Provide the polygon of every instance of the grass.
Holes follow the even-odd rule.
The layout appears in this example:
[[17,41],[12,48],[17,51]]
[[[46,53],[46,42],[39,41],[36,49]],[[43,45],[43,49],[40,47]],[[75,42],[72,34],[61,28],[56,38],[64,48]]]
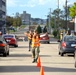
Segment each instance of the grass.
[[25,25],[21,25],[20,28],[25,28],[27,26]]

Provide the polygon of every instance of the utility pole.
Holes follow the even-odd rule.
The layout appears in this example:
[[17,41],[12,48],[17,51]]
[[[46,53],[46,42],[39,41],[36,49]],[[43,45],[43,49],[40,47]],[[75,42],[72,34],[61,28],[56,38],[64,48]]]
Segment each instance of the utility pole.
[[56,29],[56,15],[54,18],[54,24],[55,24],[54,28]]
[[30,15],[29,17],[29,32],[30,30]]
[[49,33],[51,33],[51,9],[50,7],[49,18]]
[[58,1],[58,28],[59,26],[59,0]]
[[65,4],[65,8],[66,18],[66,25],[65,23],[66,27],[66,30],[68,30],[67,19],[67,0],[66,0]]

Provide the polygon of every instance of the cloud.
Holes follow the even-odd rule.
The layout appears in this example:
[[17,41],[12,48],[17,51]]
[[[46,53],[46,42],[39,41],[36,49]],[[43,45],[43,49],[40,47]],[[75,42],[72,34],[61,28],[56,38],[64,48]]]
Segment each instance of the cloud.
[[[7,6],[12,7],[31,7],[42,6],[50,4],[55,4],[57,7],[58,3],[58,0],[7,0]],[[59,0],[59,6],[61,7],[66,4],[65,3],[66,0]],[[73,4],[74,0],[68,0],[66,1],[69,1],[68,4]]]
[[7,6],[12,7],[18,6],[17,5],[17,1],[15,0],[7,0]]
[[19,6],[25,7],[25,6],[29,7],[33,7],[41,5],[42,7],[42,5],[46,5],[48,3],[52,1],[50,0],[30,0],[26,3],[28,4],[22,4]]

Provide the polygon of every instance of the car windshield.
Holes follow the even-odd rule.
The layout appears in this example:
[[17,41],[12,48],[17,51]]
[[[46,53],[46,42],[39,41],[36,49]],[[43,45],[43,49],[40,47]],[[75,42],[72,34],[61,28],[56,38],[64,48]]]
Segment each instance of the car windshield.
[[4,38],[13,38],[15,36],[11,35],[4,35]]
[[66,36],[64,39],[64,41],[76,41],[76,36]]

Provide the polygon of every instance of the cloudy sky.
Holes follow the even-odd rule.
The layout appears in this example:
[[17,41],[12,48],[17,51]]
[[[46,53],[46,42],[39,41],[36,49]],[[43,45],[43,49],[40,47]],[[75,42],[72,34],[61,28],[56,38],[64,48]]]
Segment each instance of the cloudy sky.
[[[57,8],[58,3],[57,2],[58,0],[7,0],[7,15],[9,15],[13,16],[13,14],[17,13],[15,12],[23,13],[21,12],[25,11],[30,14],[32,14],[30,15],[34,18],[46,18],[46,14],[47,16],[50,10],[51,7],[51,11],[52,11]],[[65,6],[65,0],[59,0],[59,9],[60,7],[62,10],[63,6],[64,4]],[[74,4],[72,3],[76,2],[76,0],[68,0],[68,4]]]

